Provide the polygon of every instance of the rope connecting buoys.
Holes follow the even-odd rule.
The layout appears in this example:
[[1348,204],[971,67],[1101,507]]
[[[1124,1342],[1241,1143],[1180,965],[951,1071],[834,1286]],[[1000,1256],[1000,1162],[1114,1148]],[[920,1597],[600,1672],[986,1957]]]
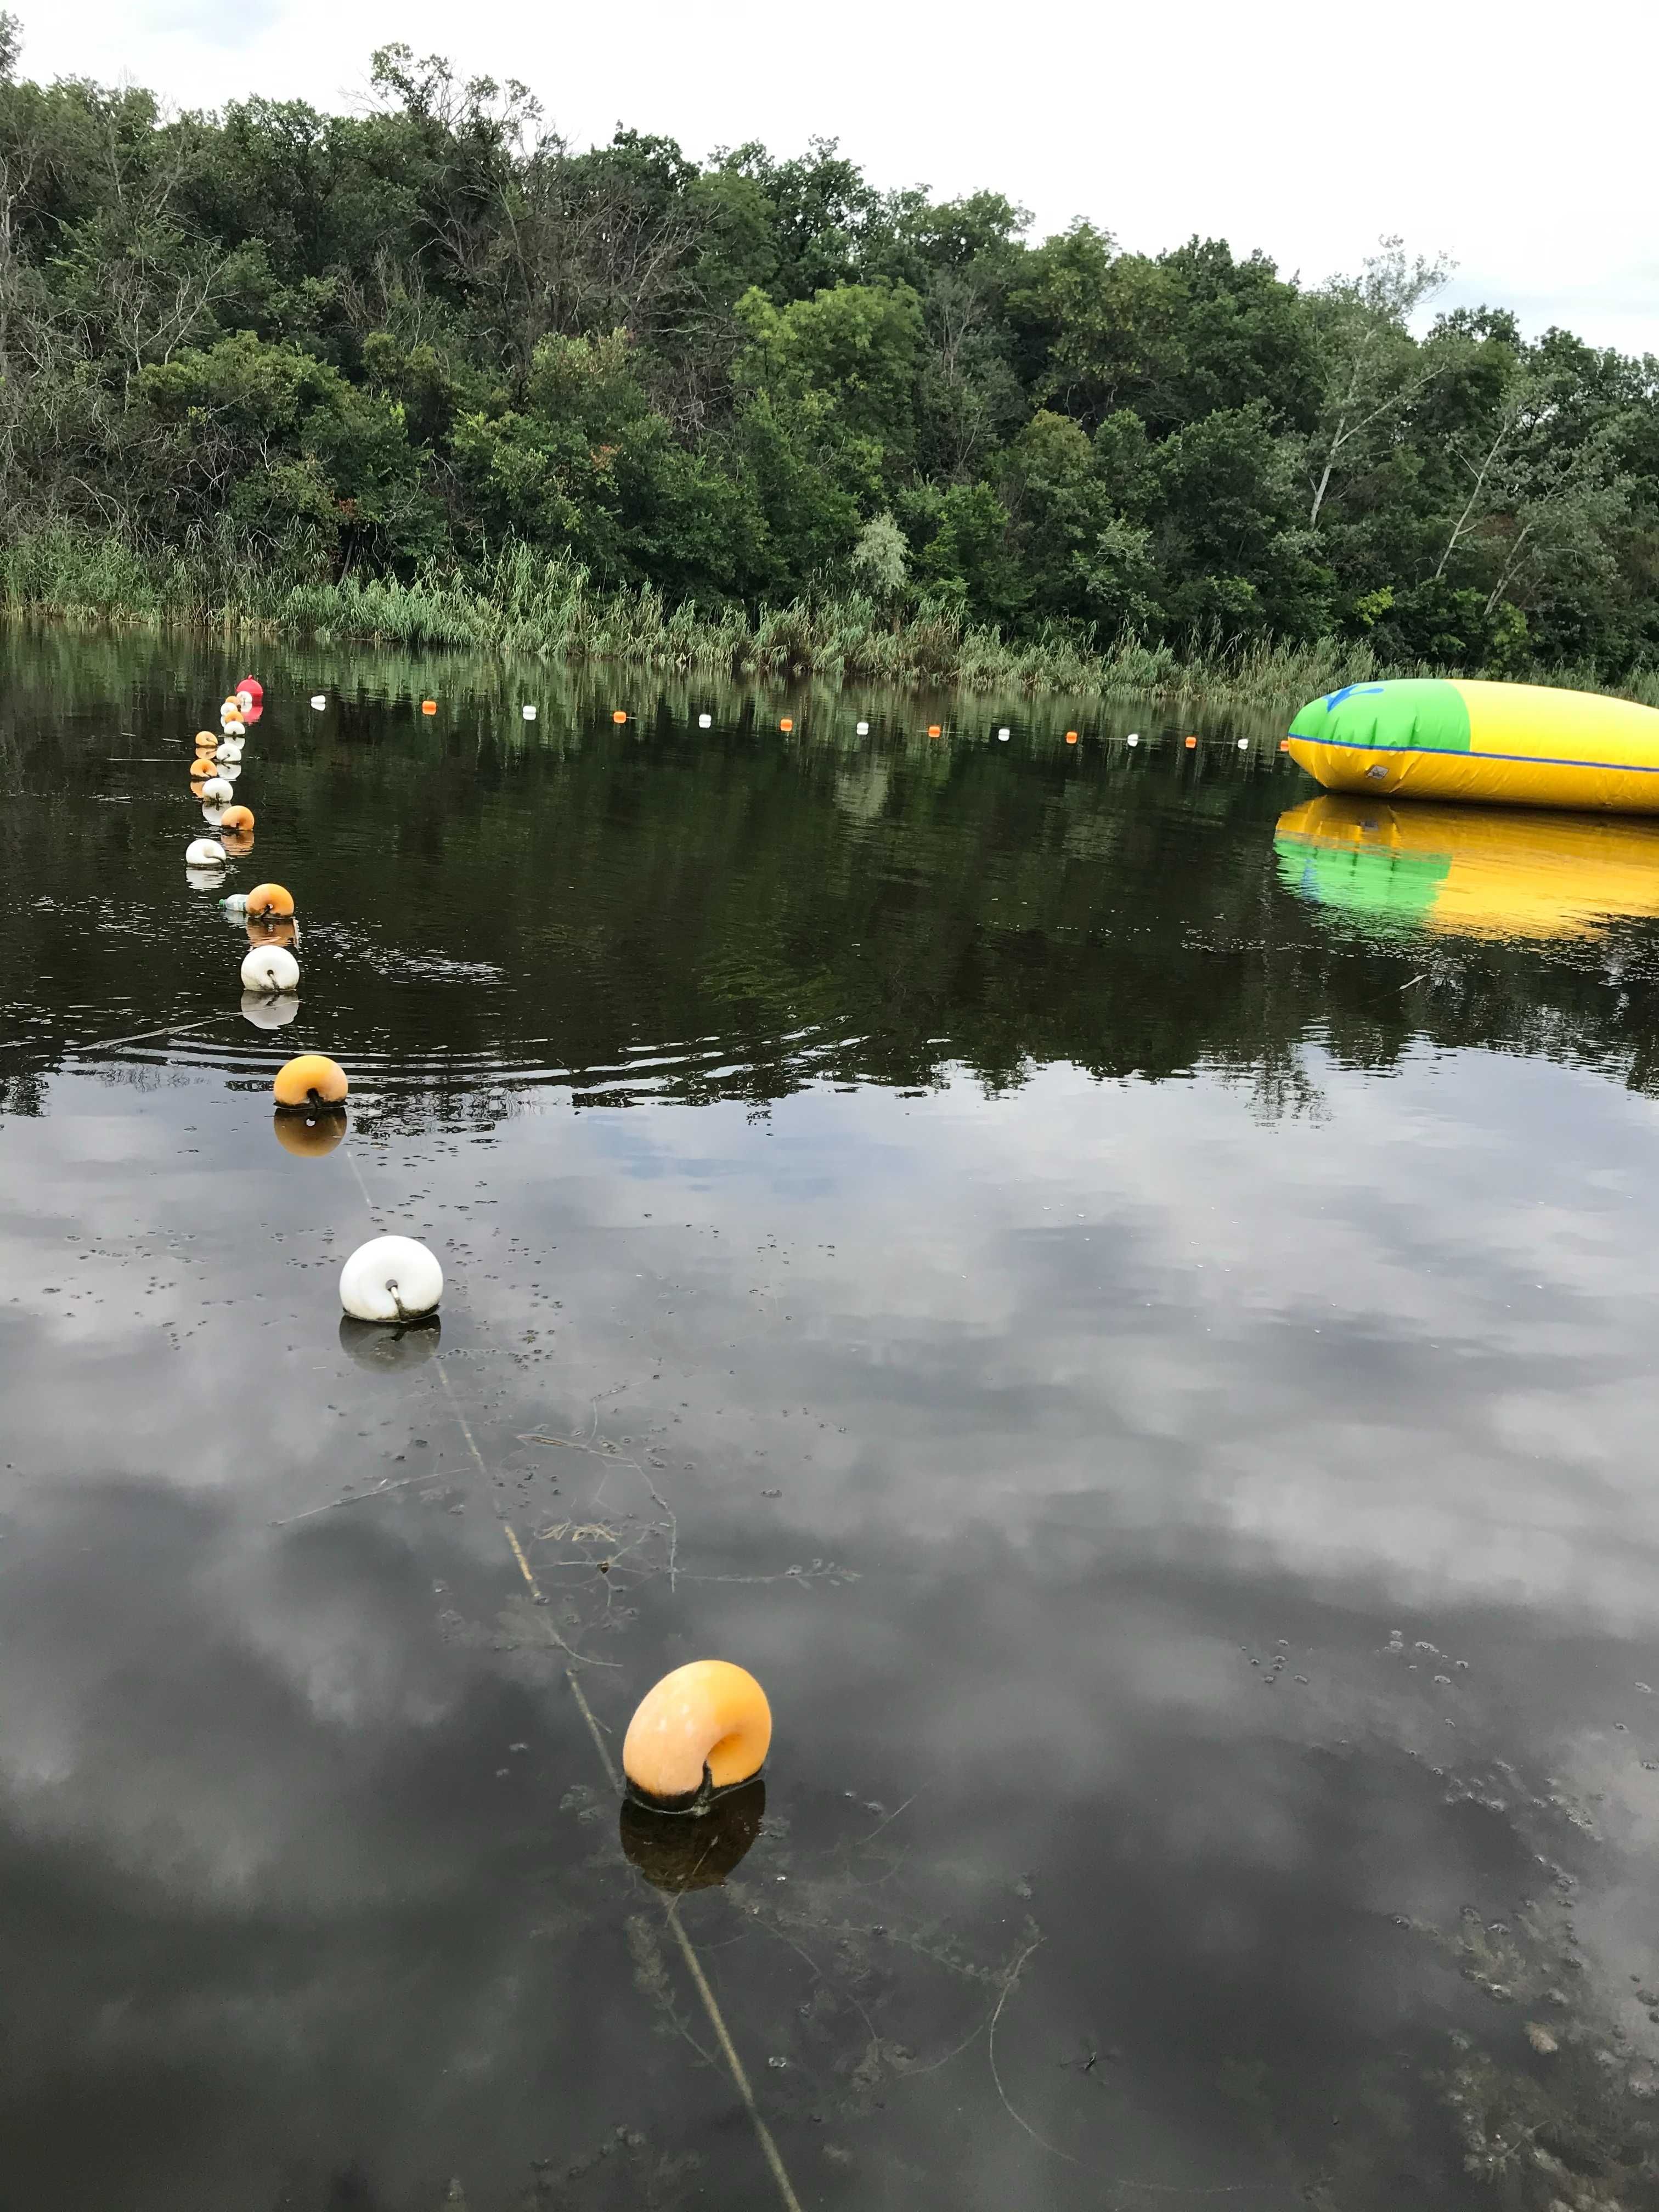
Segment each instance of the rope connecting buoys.
[[342,1109],[349,1090],[346,1073],[330,1056],[312,1052],[296,1057],[281,1067],[273,1081],[273,1094],[277,1109],[291,1113]]
[[684,1664],[660,1680],[640,1704],[629,1724],[623,1747],[623,1766],[629,1785],[645,1802],[662,1810],[702,1810],[717,1791],[731,1789],[758,1775],[767,1756],[773,1729],[769,1706],[759,1683],[743,1668],[722,1660],[702,1660]]
[[273,882],[256,885],[247,895],[246,912],[254,915],[267,914],[280,916],[292,915],[296,908],[292,894],[284,887]]
[[246,833],[253,830],[255,819],[253,811],[245,805],[233,805],[224,808],[221,817],[221,828],[234,833]]
[[299,963],[292,952],[279,945],[263,945],[250,951],[242,962],[240,973],[246,990],[270,996],[293,996],[297,991],[300,977]]
[[360,1321],[388,1323],[412,1321],[437,1310],[443,1287],[442,1268],[434,1254],[418,1241],[397,1235],[380,1236],[359,1247],[346,1261],[341,1273],[339,1291],[345,1313]]
[[198,838],[191,841],[187,846],[185,857],[187,866],[198,867],[216,867],[223,865],[227,857],[224,848],[216,839]]

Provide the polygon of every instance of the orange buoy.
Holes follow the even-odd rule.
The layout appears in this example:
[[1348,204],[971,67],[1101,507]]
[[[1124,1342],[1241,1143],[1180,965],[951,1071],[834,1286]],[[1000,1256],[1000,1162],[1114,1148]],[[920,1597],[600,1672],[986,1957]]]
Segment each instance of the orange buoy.
[[225,808],[221,817],[220,828],[235,833],[246,832],[253,829],[255,817],[252,810],[246,805],[238,804]]
[[781,719],[778,726],[781,732],[787,733],[792,732],[794,726],[793,719],[788,717],[785,717]]
[[942,726],[939,725],[929,725],[927,732],[930,738],[937,738],[942,735]]
[[1289,739],[1281,739],[1279,743],[1278,750],[1281,753],[1288,752],[1289,748]]
[[625,710],[618,709],[613,711],[612,717],[613,723],[619,726],[624,724],[627,720],[628,717]]
[[246,910],[250,915],[266,915],[287,916],[295,913],[295,901],[291,893],[283,885],[266,882],[257,886],[248,893]]
[[311,1115],[278,1108],[273,1115],[273,1131],[280,1145],[289,1153],[306,1158],[328,1154],[343,1140],[348,1127],[345,1111],[325,1111]]
[[278,1071],[273,1081],[273,1094],[278,1109],[294,1112],[343,1107],[349,1088],[345,1073],[333,1059],[318,1053],[307,1053],[292,1059]]
[[659,1680],[640,1704],[630,1723],[623,1747],[623,1766],[630,1785],[646,1802],[671,1810],[699,1808],[714,1793],[750,1780],[761,1771],[769,1747],[772,1728],[770,1709],[760,1685],[745,1669],[723,1660],[702,1660],[679,1667]]
[[1184,740],[1184,748],[1189,750],[1195,749],[1198,741],[1194,735],[1188,735]]
[[1076,744],[1079,741],[1079,733],[1073,730],[1068,730],[1065,734],[1065,742],[1068,744]]
[[437,702],[428,699],[421,702],[421,710],[423,714],[435,714],[437,711]]

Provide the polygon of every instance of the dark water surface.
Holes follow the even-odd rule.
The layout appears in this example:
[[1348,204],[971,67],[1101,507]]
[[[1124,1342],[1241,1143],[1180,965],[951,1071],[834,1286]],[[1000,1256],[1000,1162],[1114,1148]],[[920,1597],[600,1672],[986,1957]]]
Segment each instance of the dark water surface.
[[[256,849],[213,889],[186,880],[189,750],[245,656],[63,635],[0,641],[0,2205],[9,2212],[481,2212],[673,2207],[1633,2207],[1659,2203],[1659,1492],[1656,832],[1586,848],[1568,823],[1428,833],[1385,810],[1316,811],[1272,724],[1113,708],[1084,718],[854,701],[273,651],[237,794],[257,811]],[[709,1653],[755,1670],[777,1722],[766,1781],[691,1838],[622,1817],[570,1677],[615,1752],[635,1700],[665,1668]],[[438,1337],[342,1330],[337,1267],[377,1224],[430,1241],[448,1279]],[[222,892],[274,877],[298,896],[303,996],[289,1028],[245,1020]],[[277,1141],[269,1081],[299,1048],[333,1053],[352,1077],[349,1136],[314,1158]],[[680,1931],[753,2090],[737,2089]]]

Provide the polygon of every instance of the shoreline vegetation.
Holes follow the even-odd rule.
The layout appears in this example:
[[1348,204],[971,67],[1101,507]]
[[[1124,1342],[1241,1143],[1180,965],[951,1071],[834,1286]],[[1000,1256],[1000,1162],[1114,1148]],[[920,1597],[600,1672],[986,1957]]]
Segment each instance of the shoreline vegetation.
[[[31,532],[0,545],[0,612],[9,618],[125,629],[507,653],[569,664],[610,663],[707,678],[954,689],[970,694],[1060,697],[1195,699],[1286,713],[1340,685],[1401,675],[1459,674],[1455,667],[1388,665],[1365,641],[1195,638],[1182,647],[1126,634],[1104,642],[1060,634],[1012,641],[949,605],[897,616],[857,592],[799,599],[750,617],[740,609],[710,616],[649,586],[605,589],[574,559],[514,543],[473,573],[431,571],[405,582],[393,577],[292,578],[276,569],[171,548],[144,553],[124,541],[59,526]],[[1636,670],[1623,684],[1608,685],[1593,667],[1534,672],[1533,678],[1571,689],[1608,690],[1659,708],[1659,671]]]
[[1559,327],[1530,336],[1502,305],[1441,307],[1453,264],[1385,237],[1356,270],[1309,284],[1212,235],[1136,253],[1090,220],[1045,238],[1006,194],[878,188],[829,140],[781,157],[757,141],[693,160],[673,141],[620,126],[609,143],[580,149],[553,129],[531,90],[391,45],[373,57],[368,100],[353,113],[254,95],[214,111],[179,111],[147,88],[21,75],[22,26],[0,6],[0,615],[516,654],[749,680],[957,688],[965,696],[1199,698],[1276,710],[1379,675],[1457,673],[1615,690],[1659,704],[1659,361],[1595,347]]

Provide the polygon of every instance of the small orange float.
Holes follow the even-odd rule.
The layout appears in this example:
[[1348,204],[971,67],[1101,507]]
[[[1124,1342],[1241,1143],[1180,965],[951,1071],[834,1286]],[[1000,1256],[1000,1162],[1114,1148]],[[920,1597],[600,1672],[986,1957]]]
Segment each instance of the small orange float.
[[1079,733],[1074,730],[1068,730],[1065,734],[1065,742],[1068,744],[1076,744],[1079,741]]
[[794,726],[793,719],[788,717],[781,718],[778,726],[782,733],[792,733]]
[[1188,750],[1195,749],[1198,742],[1196,737],[1193,735],[1188,735],[1184,740],[1184,747]]
[[328,1055],[309,1052],[292,1059],[277,1072],[273,1082],[273,1094],[278,1109],[300,1112],[341,1108],[348,1096],[349,1082],[343,1069]]
[[625,723],[628,718],[625,710],[617,709],[613,711],[611,718],[615,725],[622,725]]
[[937,725],[928,725],[927,732],[930,738],[937,738],[942,735],[942,726]]
[[264,883],[257,886],[248,893],[246,910],[250,915],[266,915],[288,917],[295,913],[294,896],[284,887],[274,883]]
[[421,702],[421,710],[423,714],[434,715],[437,711],[437,702],[430,699]]
[[714,1793],[748,1781],[760,1771],[769,1747],[773,1723],[769,1704],[758,1682],[745,1669],[726,1661],[702,1660],[681,1666],[659,1680],[641,1703],[631,1721],[623,1747],[623,1767],[631,1787],[645,1802],[665,1809],[701,1810]]

